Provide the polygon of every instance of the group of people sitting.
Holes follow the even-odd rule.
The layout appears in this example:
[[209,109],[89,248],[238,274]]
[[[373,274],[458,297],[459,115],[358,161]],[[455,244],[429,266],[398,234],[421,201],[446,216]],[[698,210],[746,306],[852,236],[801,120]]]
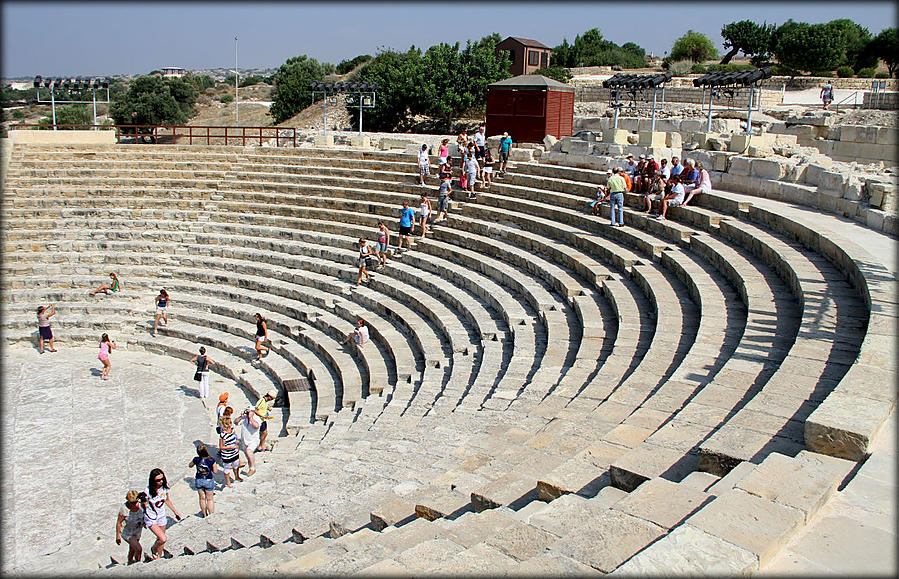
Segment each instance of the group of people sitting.
[[665,219],[668,207],[687,206],[697,194],[712,192],[710,175],[701,162],[685,159],[682,165],[677,157],[672,157],[671,164],[666,158],[657,163],[652,154],[647,155],[641,154],[636,162],[632,154],[628,154],[624,167],[606,171],[609,180],[605,186],[600,186],[597,190],[597,198],[593,205],[594,214],[598,214],[601,201],[610,200],[612,204],[612,225],[623,225],[623,217],[615,218],[616,202],[616,194],[622,194],[621,200],[618,204],[619,214],[623,209],[623,193],[629,192],[641,195],[645,203],[645,214],[652,214],[652,202],[658,202],[657,219]]

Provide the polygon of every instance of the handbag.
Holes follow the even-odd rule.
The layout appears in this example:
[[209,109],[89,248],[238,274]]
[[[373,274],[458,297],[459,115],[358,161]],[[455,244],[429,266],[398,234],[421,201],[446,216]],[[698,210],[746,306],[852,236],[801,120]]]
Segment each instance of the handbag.
[[198,369],[195,373],[194,378],[192,378],[196,381],[201,381],[202,376],[200,375],[202,374]]

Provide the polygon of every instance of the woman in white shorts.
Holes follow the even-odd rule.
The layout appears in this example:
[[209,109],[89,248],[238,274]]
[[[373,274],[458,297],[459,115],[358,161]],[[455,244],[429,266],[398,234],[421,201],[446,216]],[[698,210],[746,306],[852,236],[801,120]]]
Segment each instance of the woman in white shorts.
[[140,539],[143,526],[145,513],[141,506],[138,491],[134,490],[129,490],[126,495],[125,503],[119,510],[116,523],[116,544],[121,545],[122,538],[129,544],[128,559],[128,565],[140,562],[142,555],[142,547],[140,543]]
[[167,327],[167,308],[169,301],[169,297],[166,290],[163,288],[155,299],[155,303],[156,307],[154,323],[153,336],[156,336],[158,324],[161,317]]
[[419,217],[421,229],[422,230],[421,237],[424,238],[427,232],[427,226],[431,212],[432,207],[429,199],[426,194],[421,194],[420,213]]
[[162,555],[164,545],[167,539],[166,534],[167,518],[165,514],[165,505],[170,508],[179,522],[182,518],[173,505],[168,495],[169,488],[164,472],[157,467],[150,471],[148,485],[141,498],[144,511],[144,526],[152,531],[157,539],[151,547],[151,555],[153,559],[159,559]]

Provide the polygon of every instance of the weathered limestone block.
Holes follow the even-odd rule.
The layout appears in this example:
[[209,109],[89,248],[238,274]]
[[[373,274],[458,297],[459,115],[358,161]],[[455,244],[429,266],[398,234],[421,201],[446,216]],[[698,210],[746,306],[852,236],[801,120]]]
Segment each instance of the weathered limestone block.
[[750,164],[751,168],[751,175],[756,177],[775,180],[780,179],[785,175],[785,168],[783,163],[778,160],[772,159],[758,159],[752,159]]
[[811,185],[820,185],[824,178],[824,174],[832,165],[821,164],[817,158],[808,165],[805,176],[805,182]]
[[743,175],[748,176],[751,172],[751,168],[752,158],[741,156],[735,156],[730,158],[730,167],[728,170],[728,174],[733,175]]
[[567,137],[563,137],[562,142],[562,152],[578,154],[591,154],[592,144],[584,140]]
[[825,171],[820,174],[818,184],[821,188],[833,191],[839,191],[841,196],[845,189],[849,174],[836,171]]
[[754,145],[750,145],[747,150],[748,156],[755,158],[766,158],[774,156],[774,152],[773,147],[766,145],[758,146]]
[[877,144],[895,147],[899,142],[899,129],[892,127],[877,127],[876,139],[872,142],[878,143]]
[[707,138],[705,145],[705,149],[706,148],[712,151],[723,151],[728,150],[729,144],[725,139],[716,136]]
[[546,135],[543,140],[543,144],[546,150],[552,150],[555,145],[558,141],[554,136],[550,135]]
[[805,439],[807,448],[812,451],[849,460],[859,461],[869,454],[869,445],[882,426],[892,405],[892,401],[884,401],[841,392],[836,390],[810,415],[805,424]]
[[663,527],[669,529],[673,528],[714,497],[681,484],[659,478],[655,478],[645,482],[623,499],[617,502],[613,508]]
[[557,540],[556,536],[534,526],[514,520],[510,525],[488,538],[485,542],[492,547],[519,561],[526,560],[543,552],[553,543]]
[[610,128],[602,131],[602,142],[607,143],[612,143],[622,145],[628,144],[628,140],[629,132],[622,129],[614,129]]
[[679,129],[682,134],[687,134],[699,132],[704,131],[706,126],[706,122],[702,120],[694,119],[683,119],[680,123],[680,129]]
[[532,478],[523,477],[515,473],[508,473],[472,492],[470,497],[473,509],[477,512],[508,505],[534,490],[535,482]]
[[633,145],[637,145],[639,142],[639,138],[637,134],[629,133],[627,136],[627,143]]
[[[774,135],[774,139],[773,146],[780,146],[797,145],[798,143],[797,137],[794,135]],[[772,136],[769,132],[768,137]]]
[[370,139],[369,135],[354,135],[349,138],[351,146],[355,147],[359,147],[368,148],[371,146]]
[[314,143],[316,147],[333,146],[334,144],[334,135],[326,135],[318,134],[314,136]]
[[836,491],[837,487],[843,479],[854,467],[855,463],[845,460],[803,450],[794,459],[775,452],[767,456],[760,465],[738,483],[737,487],[749,493],[777,503],[800,510],[804,515],[807,524]]
[[565,494],[575,493],[587,497],[592,497],[604,486],[609,485],[609,476],[607,471],[597,469],[592,463],[586,460],[577,458],[571,458],[537,481],[537,488],[540,500],[551,501]]
[[734,152],[742,152],[747,150],[752,141],[757,138],[754,135],[734,134],[731,138],[728,150]]
[[695,143],[701,148],[706,148],[706,145],[709,138],[717,136],[713,133],[697,132],[692,134],[691,140]]
[[642,146],[651,147],[666,147],[666,136],[664,132],[656,131],[640,131],[638,144]]
[[683,142],[683,137],[681,133],[672,131],[666,133],[666,139],[665,143],[667,147],[674,149],[681,149]]
[[380,139],[379,145],[381,150],[398,149],[405,149],[407,145],[412,144],[408,139],[402,139],[387,137],[385,137]]
[[802,512],[794,508],[778,504],[745,492],[739,489],[731,489],[701,509],[687,520],[686,524],[755,554],[762,568],[786,544],[799,528],[804,519]]
[[802,125],[825,126],[830,126],[832,123],[832,119],[830,114],[820,114],[827,111],[821,111],[817,112],[813,111],[809,111],[802,115],[788,117],[786,121],[787,125],[793,125],[798,124]]
[[414,505],[406,501],[394,501],[385,505],[370,513],[370,517],[372,528],[378,531],[382,530],[397,523],[414,517]]
[[615,570],[615,575],[640,577],[655,576],[693,576],[728,577],[748,575],[758,570],[758,560],[754,554],[722,539],[704,532],[688,524],[684,524],[633,557]]
[[804,143],[812,141],[818,137],[818,135],[815,127],[811,125],[794,125],[784,128],[784,134],[796,136],[798,141]]
[[614,510],[608,510],[599,516],[574,529],[565,537],[550,545],[549,549],[582,562],[605,573],[609,573],[665,533],[662,527]]
[[516,148],[512,148],[510,152],[510,160],[516,162],[533,162],[533,149]]
[[855,175],[850,175],[847,181],[843,195],[843,199],[848,199],[857,202],[862,199],[864,191],[864,183]]

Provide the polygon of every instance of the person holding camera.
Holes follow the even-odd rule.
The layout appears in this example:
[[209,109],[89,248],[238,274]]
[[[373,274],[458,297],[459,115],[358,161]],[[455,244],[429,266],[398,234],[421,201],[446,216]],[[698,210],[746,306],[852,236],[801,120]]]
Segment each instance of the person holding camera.
[[109,358],[112,349],[116,349],[116,341],[110,339],[107,333],[105,333],[101,336],[100,347],[100,351],[98,355],[98,358],[104,366],[101,372],[101,377],[103,380],[107,380],[111,369],[111,365]]
[[246,408],[241,414],[237,422],[241,427],[240,441],[247,459],[247,465],[249,469],[245,474],[246,478],[256,473],[255,462],[255,451],[259,447],[261,422],[256,413],[254,408]]
[[127,565],[141,561],[142,551],[140,540],[143,525],[145,512],[141,505],[139,497],[144,494],[134,490],[129,490],[126,495],[125,504],[119,509],[115,529],[115,542],[120,546],[123,538],[128,544],[129,548],[127,559]]

